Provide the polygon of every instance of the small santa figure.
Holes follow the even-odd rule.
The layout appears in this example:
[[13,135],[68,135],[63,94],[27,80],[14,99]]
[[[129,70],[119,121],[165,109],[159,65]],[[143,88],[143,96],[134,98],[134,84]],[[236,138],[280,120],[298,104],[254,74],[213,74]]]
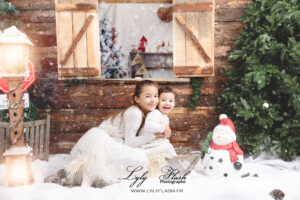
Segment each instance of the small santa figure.
[[202,169],[205,175],[216,178],[221,177],[231,177],[241,175],[241,170],[243,163],[243,152],[240,148],[236,141],[236,133],[235,128],[233,123],[225,114],[221,114],[219,118],[221,122],[214,128],[211,142],[208,151],[205,155],[203,159]]

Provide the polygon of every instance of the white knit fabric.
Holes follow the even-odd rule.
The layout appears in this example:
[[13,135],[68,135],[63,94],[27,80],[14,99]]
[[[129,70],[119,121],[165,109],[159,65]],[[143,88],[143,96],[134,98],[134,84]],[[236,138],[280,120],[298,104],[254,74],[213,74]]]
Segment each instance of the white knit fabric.
[[[83,178],[82,185],[90,185],[95,181],[101,179],[108,183],[114,183],[123,178],[127,177],[129,174],[126,167],[133,166],[131,167],[143,166],[144,170],[147,170],[148,160],[146,151],[140,148],[134,148],[149,142],[155,138],[155,134],[147,134],[139,136],[136,134],[142,121],[142,111],[135,106],[130,106],[124,113],[122,118],[120,114],[116,116],[114,120],[108,119],[102,122],[99,127],[92,128],[82,136],[72,149],[71,154],[74,159],[66,169],[69,180],[76,179],[76,176],[82,176]],[[76,170],[75,168],[71,166],[76,166]]]
[[[149,113],[148,113],[145,119],[145,123],[143,127],[139,133],[139,136],[142,136],[159,132],[164,132],[165,126],[170,124],[169,123],[169,119],[167,115],[166,114],[162,114],[159,110],[155,110]],[[141,148],[146,150],[147,154],[150,155],[155,154],[159,154],[163,153],[166,158],[171,158],[177,155],[174,149],[172,144],[170,143],[168,139],[154,138],[156,139],[152,140],[145,144],[141,145]]]

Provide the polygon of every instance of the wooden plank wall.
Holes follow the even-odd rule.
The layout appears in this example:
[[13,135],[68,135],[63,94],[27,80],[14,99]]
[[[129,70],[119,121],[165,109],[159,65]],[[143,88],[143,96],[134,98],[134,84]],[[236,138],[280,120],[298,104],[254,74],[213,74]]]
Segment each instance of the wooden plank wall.
[[[128,100],[132,95],[136,81],[105,81],[101,80],[69,81],[57,81],[57,74],[55,20],[54,0],[22,0],[24,1],[13,0],[14,5],[21,11],[19,17],[25,24],[24,31],[35,45],[32,52],[33,59],[36,64],[38,81],[30,88],[31,100],[35,103],[41,111],[50,108],[51,113],[50,153],[68,153],[74,144],[86,130],[97,125],[102,121],[104,117],[111,113],[124,108],[130,104]],[[249,0],[216,0],[215,27],[215,77],[204,78],[201,85],[202,95],[201,99],[195,111],[191,111],[187,109],[192,91],[189,83],[175,82],[160,82],[161,85],[168,85],[174,88],[178,92],[179,96],[177,107],[170,117],[171,125],[174,133],[171,139],[172,143],[177,147],[188,147],[199,148],[201,141],[209,131],[211,131],[218,122],[218,117],[214,110],[217,98],[224,87],[225,80],[222,75],[228,66],[227,61],[229,51],[237,36],[244,25],[240,21],[240,17],[244,12],[248,4]]]

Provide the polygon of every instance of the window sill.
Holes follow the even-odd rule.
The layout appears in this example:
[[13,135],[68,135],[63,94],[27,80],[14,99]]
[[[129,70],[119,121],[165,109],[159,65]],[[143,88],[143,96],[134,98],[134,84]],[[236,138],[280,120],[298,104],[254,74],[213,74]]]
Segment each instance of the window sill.
[[145,80],[151,80],[155,82],[190,82],[190,78],[125,78],[123,79],[99,79],[99,80],[116,81],[122,81],[135,82]]
[[77,79],[68,79],[62,80],[63,82],[72,84],[72,82],[77,80],[78,81],[82,83],[88,83],[107,84],[121,84],[119,83],[126,84],[132,84],[137,83],[143,80],[151,80],[158,83],[188,83],[190,82],[190,78],[144,78],[130,78],[112,79],[103,79],[99,78],[87,79],[75,78]]

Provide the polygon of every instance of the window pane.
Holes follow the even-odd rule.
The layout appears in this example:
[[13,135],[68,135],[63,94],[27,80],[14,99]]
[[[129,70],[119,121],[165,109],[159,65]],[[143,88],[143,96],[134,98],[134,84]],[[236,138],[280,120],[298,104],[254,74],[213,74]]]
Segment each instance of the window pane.
[[[127,3],[111,4],[99,3],[100,44],[102,60],[102,78],[134,78],[137,71],[142,72],[144,77],[161,78],[168,78],[173,77],[173,72],[172,68],[173,64],[172,55],[172,23],[163,22],[157,15],[157,10],[161,7],[169,7],[173,4],[143,4]],[[145,51],[146,52],[140,53],[142,62],[138,62],[133,67],[131,64],[138,52]],[[142,63],[145,65],[146,70],[142,70]],[[143,38],[143,41],[139,41]]]

